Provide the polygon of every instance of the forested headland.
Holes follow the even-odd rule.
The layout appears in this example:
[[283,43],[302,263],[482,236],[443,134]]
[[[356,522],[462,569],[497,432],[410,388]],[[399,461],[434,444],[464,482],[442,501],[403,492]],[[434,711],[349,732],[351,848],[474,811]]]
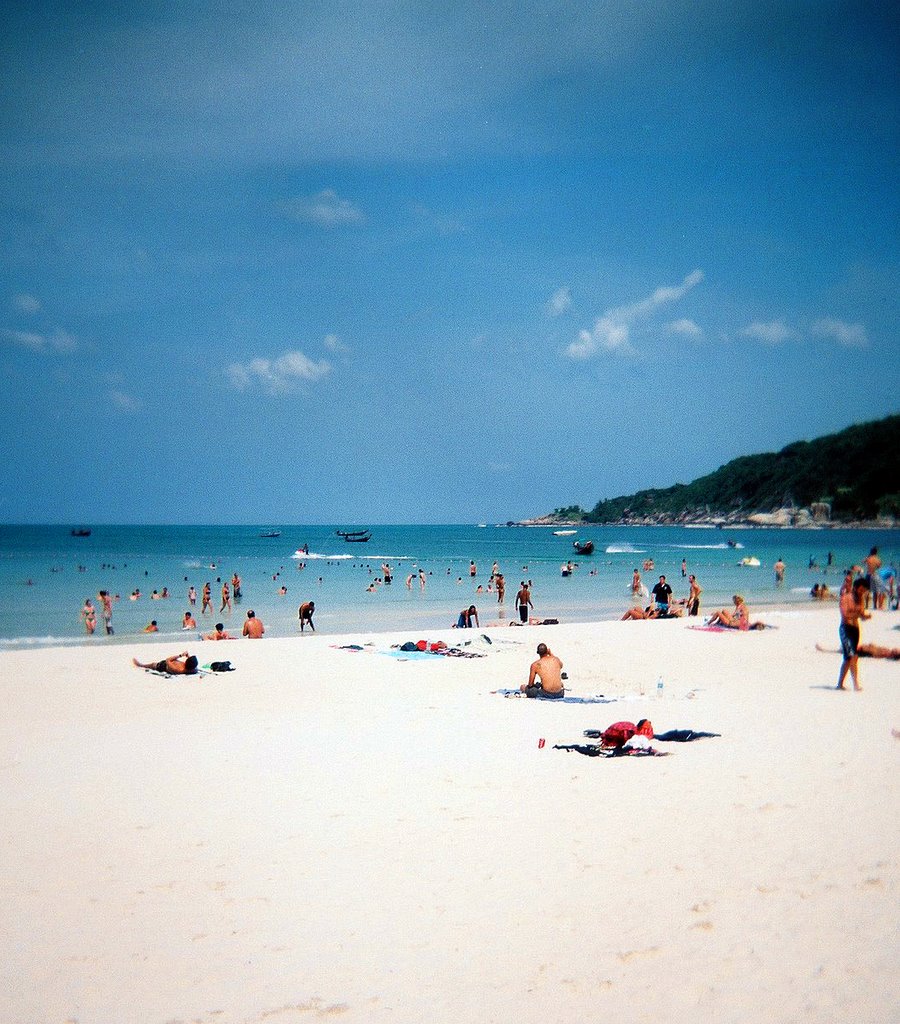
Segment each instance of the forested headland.
[[814,440],[793,442],[778,452],[742,456],[689,483],[642,490],[634,494],[603,499],[588,511],[577,505],[559,508],[540,520],[550,522],[619,523],[632,525],[747,522],[756,525],[800,525],[875,522],[885,526],[900,520],[900,413],[880,420],[859,424]]

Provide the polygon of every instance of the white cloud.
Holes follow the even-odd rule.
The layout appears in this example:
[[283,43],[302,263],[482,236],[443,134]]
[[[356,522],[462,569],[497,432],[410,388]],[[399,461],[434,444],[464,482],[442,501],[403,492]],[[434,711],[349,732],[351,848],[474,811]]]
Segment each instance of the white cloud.
[[864,348],[868,346],[868,338],[866,330],[863,324],[851,324],[831,318],[822,318],[811,325],[811,333],[816,336],[830,339],[846,347],[859,348]]
[[28,294],[19,294],[13,297],[13,306],[18,311],[29,315],[33,315],[41,311],[41,303],[35,296]]
[[687,337],[696,338],[702,335],[702,330],[693,320],[687,319],[678,319],[667,324],[665,328],[668,333]]
[[547,302],[545,307],[548,315],[554,317],[561,315],[571,307],[572,301],[571,289],[567,286],[563,286],[556,291]]
[[45,352],[49,350],[54,350],[60,352],[68,352],[77,349],[77,343],[74,337],[66,331],[58,330],[48,334],[7,329],[3,329],[0,334],[6,341],[37,352]]
[[142,407],[142,402],[138,399],[127,393],[117,389],[113,389],[109,394],[110,399],[113,405],[121,411],[131,413],[139,411]]
[[325,189],[313,196],[293,199],[283,203],[282,208],[285,214],[292,219],[309,222],[322,227],[330,228],[338,226],[362,224],[365,220],[363,213],[348,200],[340,198],[333,189]]
[[325,360],[313,361],[300,351],[288,351],[274,360],[258,357],[246,363],[234,363],[226,368],[226,374],[232,385],[239,390],[245,390],[255,383],[260,383],[273,393],[283,393],[292,391],[300,382],[313,382],[321,379],[331,371],[331,364]]
[[761,322],[756,320],[741,331],[741,335],[761,342],[768,345],[778,345],[798,337],[796,332],[781,321]]
[[636,351],[630,342],[630,329],[633,324],[649,317],[661,307],[679,300],[691,289],[701,282],[704,276],[702,270],[695,270],[684,279],[680,285],[658,287],[650,296],[638,302],[608,310],[596,321],[592,330],[581,330],[578,339],[567,347],[566,354],[572,359],[587,359],[599,350],[618,353],[624,355],[635,355]]
[[323,343],[326,349],[336,354],[346,354],[351,350],[336,334],[330,334],[324,337]]

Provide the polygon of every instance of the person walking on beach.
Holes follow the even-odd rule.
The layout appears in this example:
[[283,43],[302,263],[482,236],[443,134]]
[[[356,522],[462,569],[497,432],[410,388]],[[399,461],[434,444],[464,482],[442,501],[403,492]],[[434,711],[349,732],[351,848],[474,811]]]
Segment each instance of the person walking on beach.
[[527,623],[529,607],[533,609],[533,604],[531,600],[530,590],[525,581],[522,581],[519,590],[516,595],[515,601],[517,606],[521,623]]
[[256,618],[255,611],[251,609],[247,613],[247,617],[244,623],[242,633],[244,637],[257,639],[262,638],[265,632],[264,626],[260,619]]
[[313,622],[313,616],[315,609],[315,601],[309,601],[301,604],[298,611],[299,622],[301,634],[304,630],[305,625],[308,625],[314,633],[315,629]]
[[851,590],[840,597],[840,608],[841,620],[839,630],[839,635],[843,657],[836,689],[843,690],[846,676],[849,670],[855,691],[861,691],[858,676],[858,652],[860,637],[859,621],[872,618],[865,610],[865,597],[870,588],[866,578],[861,577],[854,580]]
[[208,610],[211,615],[213,612],[213,608],[211,602],[211,586],[209,582],[206,582],[203,587],[202,591],[201,614],[205,614]]
[[665,575],[661,575],[658,583],[652,588],[652,595],[658,610],[663,614],[668,613],[672,590],[666,581]]
[[106,634],[113,635],[112,620],[112,597],[105,589],[98,592],[98,597],[102,604],[102,611]]
[[520,686],[520,691],[530,698],[557,699],[564,697],[564,687],[562,677],[563,662],[551,652],[545,643],[539,643],[537,649],[538,659],[530,665],[528,682]]

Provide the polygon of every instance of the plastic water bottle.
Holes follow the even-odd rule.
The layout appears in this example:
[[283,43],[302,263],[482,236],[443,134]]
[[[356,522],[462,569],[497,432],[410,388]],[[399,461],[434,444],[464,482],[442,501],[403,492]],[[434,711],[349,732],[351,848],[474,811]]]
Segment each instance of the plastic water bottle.
[[664,692],[664,684],[662,676],[659,676],[657,681],[656,688],[656,694],[658,699],[662,699]]

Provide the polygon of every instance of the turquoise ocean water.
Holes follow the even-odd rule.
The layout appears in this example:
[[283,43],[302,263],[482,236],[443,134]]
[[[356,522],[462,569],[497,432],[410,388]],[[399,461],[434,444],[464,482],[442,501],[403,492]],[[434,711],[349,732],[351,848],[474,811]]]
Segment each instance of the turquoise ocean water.
[[[809,587],[822,580],[837,588],[844,568],[860,561],[876,545],[886,565],[900,561],[900,533],[874,530],[727,530],[668,527],[581,527],[574,537],[558,537],[548,528],[453,526],[374,526],[368,544],[347,544],[331,526],[94,526],[89,537],[72,537],[67,526],[0,525],[0,647],[82,642],[95,644],[140,639],[149,643],[180,644],[188,587],[211,582],[216,616],[195,617],[203,630],[221,618],[229,631],[239,632],[248,608],[253,608],[271,636],[295,636],[299,602],[315,600],[318,632],[342,634],[407,629],[413,639],[454,623],[461,608],[475,603],[482,625],[514,617],[513,599],[521,579],[531,579],[535,616],[569,622],[618,618],[629,605],[631,571],[653,558],[655,569],[641,573],[650,588],[664,572],[678,597],[687,596],[687,581],[680,576],[683,557],[704,588],[703,610],[726,605],[735,591],[745,594],[752,610],[784,604],[809,605]],[[86,597],[94,600],[102,588],[120,596],[114,607],[114,638],[105,637],[98,608],[98,632],[87,639],[79,614]],[[221,585],[236,572],[243,580],[243,600],[229,613],[218,614]],[[480,583],[485,589],[495,560],[506,577],[506,605],[499,606],[494,593],[475,594]],[[393,567],[394,583],[366,592],[371,580],[382,575],[383,562]],[[571,546],[574,539],[594,541],[595,554],[578,557]],[[426,575],[426,589],[405,587],[406,576],[421,568]],[[787,565],[786,583],[777,587],[771,565],[781,556]],[[560,565],[571,558],[579,564],[573,575],[562,577]],[[141,630],[152,619],[157,619],[160,634],[146,635]],[[168,587],[171,598],[151,601],[150,592]],[[743,557],[759,558],[758,569],[738,566]],[[281,530],[279,538],[260,537],[263,530]],[[309,556],[294,557],[301,546],[308,545]],[[134,602],[128,596],[137,588],[145,595]],[[470,560],[476,563],[477,577],[469,577]]]

